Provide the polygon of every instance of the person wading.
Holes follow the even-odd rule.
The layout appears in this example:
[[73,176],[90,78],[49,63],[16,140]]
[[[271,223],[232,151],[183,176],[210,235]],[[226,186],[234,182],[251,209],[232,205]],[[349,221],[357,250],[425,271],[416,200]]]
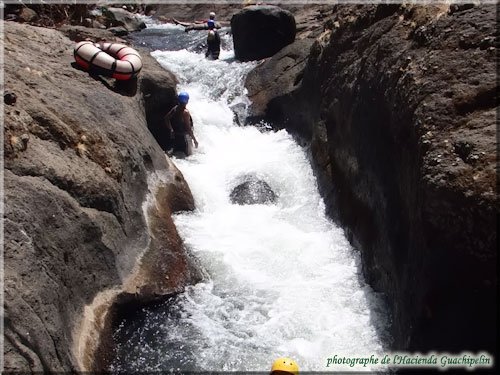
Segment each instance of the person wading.
[[207,37],[207,50],[205,55],[207,58],[210,57],[214,59],[218,59],[220,52],[220,46],[221,42],[220,37],[215,27],[215,22],[212,20],[208,20],[207,24],[209,29]]
[[178,96],[179,104],[172,108],[165,117],[165,123],[170,132],[170,138],[173,139],[173,150],[168,154],[170,155],[174,152],[181,152],[188,156],[192,155],[192,140],[196,148],[198,147],[198,142],[194,135],[191,115],[186,107],[189,100],[189,96],[187,92],[181,92]]

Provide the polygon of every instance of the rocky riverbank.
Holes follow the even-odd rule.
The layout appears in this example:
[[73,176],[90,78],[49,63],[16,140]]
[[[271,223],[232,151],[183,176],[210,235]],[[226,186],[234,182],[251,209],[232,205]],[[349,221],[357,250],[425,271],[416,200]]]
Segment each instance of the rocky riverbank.
[[[122,82],[91,75],[75,67],[73,56],[74,39],[88,38],[113,40],[113,35],[96,29],[66,28],[63,32],[11,22],[4,22],[5,66],[4,146],[5,240],[4,258],[5,318],[4,349],[5,371],[88,371],[96,369],[106,350],[106,342],[100,341],[100,333],[109,328],[109,306],[134,300],[144,302],[177,292],[197,277],[171,219],[172,212],[193,209],[194,203],[189,188],[177,168],[168,160],[148,129],[155,126],[166,107],[174,105],[176,98],[176,79],[147,54],[143,54],[144,69],[137,80]],[[100,355],[95,362],[95,352],[98,347]]]
[[498,43],[495,32],[496,8],[490,5],[417,6],[394,4],[392,5],[334,6],[321,34],[306,53],[300,40],[286,47],[251,73],[247,81],[255,119],[263,118],[297,134],[309,142],[330,212],[346,229],[353,243],[362,251],[364,272],[372,286],[386,294],[393,316],[394,350],[496,351],[497,311],[497,242],[496,221],[498,209],[496,198],[496,116],[499,102],[495,63]]

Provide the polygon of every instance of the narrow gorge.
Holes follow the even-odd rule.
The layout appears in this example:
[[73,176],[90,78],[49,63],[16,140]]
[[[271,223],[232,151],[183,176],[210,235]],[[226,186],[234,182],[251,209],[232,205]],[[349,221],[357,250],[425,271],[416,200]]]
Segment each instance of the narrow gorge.
[[[2,20],[4,52],[3,171],[4,191],[4,372],[145,371],[268,371],[273,360],[281,355],[296,358],[302,371],[349,370],[344,366],[324,368],[331,355],[379,355],[391,352],[485,352],[494,357],[497,351],[497,264],[496,127],[498,104],[496,6],[485,4],[412,5],[408,4],[283,6],[295,17],[297,35],[275,54],[258,61],[237,61],[229,20],[243,8],[238,5],[159,5],[153,17],[140,16],[147,28],[119,38],[117,30],[65,25],[50,28]],[[136,79],[122,82],[83,71],[73,62],[74,43],[83,39],[128,42],[143,56],[143,69]],[[175,104],[180,90],[191,93],[189,107],[200,146],[189,158],[168,157],[163,117]],[[163,21],[203,19],[212,8],[223,22],[220,61],[204,59],[205,34]]]

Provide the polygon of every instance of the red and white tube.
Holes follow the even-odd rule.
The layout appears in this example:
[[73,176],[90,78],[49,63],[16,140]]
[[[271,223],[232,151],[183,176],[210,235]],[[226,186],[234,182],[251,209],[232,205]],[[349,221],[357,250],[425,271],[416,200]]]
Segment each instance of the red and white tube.
[[142,60],[138,52],[134,49],[123,44],[102,42],[100,43],[94,43],[90,41],[81,41],[75,46],[74,53],[75,62],[84,69],[89,70],[93,68],[97,68],[99,72],[110,76],[118,80],[126,80],[130,79],[138,74],[142,68]]

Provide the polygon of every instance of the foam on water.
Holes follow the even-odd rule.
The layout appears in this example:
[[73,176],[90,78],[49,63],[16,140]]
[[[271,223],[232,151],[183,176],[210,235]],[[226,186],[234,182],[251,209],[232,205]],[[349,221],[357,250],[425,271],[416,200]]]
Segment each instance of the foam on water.
[[[353,370],[345,365],[325,368],[327,358],[335,354],[354,356],[381,354],[386,334],[387,319],[379,297],[362,280],[358,255],[349,244],[342,231],[326,217],[324,204],[305,150],[285,131],[261,132],[255,127],[236,127],[231,106],[248,103],[244,87],[245,76],[255,63],[236,63],[232,51],[222,51],[220,61],[207,61],[203,55],[182,50],[178,51],[155,51],[152,55],[166,68],[174,72],[181,81],[179,89],[188,91],[191,97],[188,107],[194,120],[195,134],[201,144],[191,157],[174,160],[190,185],[196,204],[195,212],[175,215],[175,223],[186,245],[199,260],[206,272],[206,279],[159,308],[145,310],[140,322],[131,327],[123,325],[117,333],[129,342],[120,345],[113,369],[150,370],[249,370],[268,371],[273,360],[280,356],[289,356],[297,360],[302,370]],[[234,205],[228,200],[232,189],[244,180],[250,174],[267,182],[279,198],[273,205]],[[353,367],[368,371],[369,367]]]

